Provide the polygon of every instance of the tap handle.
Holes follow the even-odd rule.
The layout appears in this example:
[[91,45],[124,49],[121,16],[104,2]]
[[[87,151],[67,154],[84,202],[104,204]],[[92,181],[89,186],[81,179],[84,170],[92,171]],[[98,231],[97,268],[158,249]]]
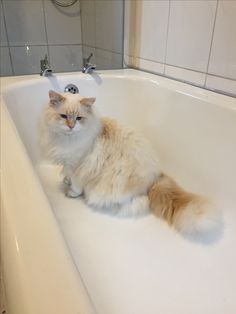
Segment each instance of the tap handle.
[[84,64],[85,65],[89,63],[91,58],[92,58],[93,54],[94,53],[91,53],[88,58],[83,58]]
[[92,52],[87,59],[88,64],[89,63],[91,58],[92,58],[93,54]]
[[49,63],[47,54],[45,54],[45,58],[40,60],[40,64],[41,68],[49,66]]

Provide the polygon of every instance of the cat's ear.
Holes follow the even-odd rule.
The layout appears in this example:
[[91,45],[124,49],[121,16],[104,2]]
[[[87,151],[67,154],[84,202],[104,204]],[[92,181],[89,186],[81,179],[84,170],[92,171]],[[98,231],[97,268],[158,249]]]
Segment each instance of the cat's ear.
[[96,100],[96,98],[94,97],[88,97],[90,98],[85,97],[80,100],[81,105],[89,106],[93,105]]
[[61,102],[63,102],[65,99],[65,97],[58,93],[52,90],[50,90],[49,93],[50,105],[57,106],[59,106]]

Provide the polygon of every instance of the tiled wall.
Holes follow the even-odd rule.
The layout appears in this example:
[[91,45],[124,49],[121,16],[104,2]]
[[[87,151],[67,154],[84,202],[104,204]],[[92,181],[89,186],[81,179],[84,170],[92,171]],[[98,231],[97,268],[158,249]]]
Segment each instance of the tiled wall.
[[192,83],[199,86],[231,94],[236,95],[236,0],[230,0],[149,0],[125,1],[125,62],[129,65],[163,75]]
[[49,55],[50,62],[52,67],[55,72],[80,70],[82,66],[81,25],[80,14],[80,7],[79,2],[72,7],[64,8],[60,8],[52,4],[51,0],[1,0],[1,67],[1,76],[39,73],[39,67],[40,59],[44,58],[45,54]]
[[80,71],[82,67],[82,62],[83,52],[87,57],[92,51],[94,55],[91,62],[96,63],[98,69],[122,68],[123,62],[123,0],[80,0],[70,7],[63,8],[53,4],[51,0],[0,0],[1,18],[1,76],[30,74],[39,72],[40,59],[44,58],[45,54],[49,55],[50,64],[54,72]]
[[[205,87],[236,95],[236,0],[125,0],[125,64],[171,77]],[[1,76],[39,73],[39,61],[47,52],[54,72],[73,71],[81,70],[83,55],[88,56],[92,51],[94,55],[92,62],[96,63],[98,69],[122,68],[123,40],[123,0],[81,0],[71,7],[63,8],[53,5],[50,0],[0,0],[1,24],[1,67],[0,72]]]
[[85,1],[81,1],[82,17],[82,26],[83,48],[84,56],[88,56],[92,52],[94,56],[92,61],[96,63],[98,69],[109,69],[122,68],[123,64],[123,0],[87,0]]

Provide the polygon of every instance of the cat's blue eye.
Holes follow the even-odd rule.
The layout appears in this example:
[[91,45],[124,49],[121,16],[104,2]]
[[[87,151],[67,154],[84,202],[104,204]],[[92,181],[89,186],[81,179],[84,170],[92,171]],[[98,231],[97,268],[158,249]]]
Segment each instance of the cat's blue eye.
[[81,120],[83,118],[79,116],[75,119],[77,120]]
[[67,115],[63,114],[60,114],[60,115],[63,119],[67,119]]

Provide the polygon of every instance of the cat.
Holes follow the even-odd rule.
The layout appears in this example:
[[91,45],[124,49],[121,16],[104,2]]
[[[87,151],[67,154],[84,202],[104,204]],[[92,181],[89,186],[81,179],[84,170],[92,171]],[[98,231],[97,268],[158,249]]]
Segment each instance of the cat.
[[171,225],[179,231],[186,234],[208,232],[216,228],[219,222],[217,212],[207,200],[201,196],[186,191],[177,184],[173,179],[162,172],[159,162],[149,142],[132,129],[122,125],[113,119],[99,116],[94,109],[95,97],[83,97],[79,94],[63,93],[58,93],[54,91],[49,91],[49,103],[43,115],[43,122],[41,143],[43,149],[52,162],[63,166],[65,193],[67,197],[77,197],[83,195],[88,205],[95,208],[106,209],[117,212],[143,213],[150,210],[157,216],[163,218]]

